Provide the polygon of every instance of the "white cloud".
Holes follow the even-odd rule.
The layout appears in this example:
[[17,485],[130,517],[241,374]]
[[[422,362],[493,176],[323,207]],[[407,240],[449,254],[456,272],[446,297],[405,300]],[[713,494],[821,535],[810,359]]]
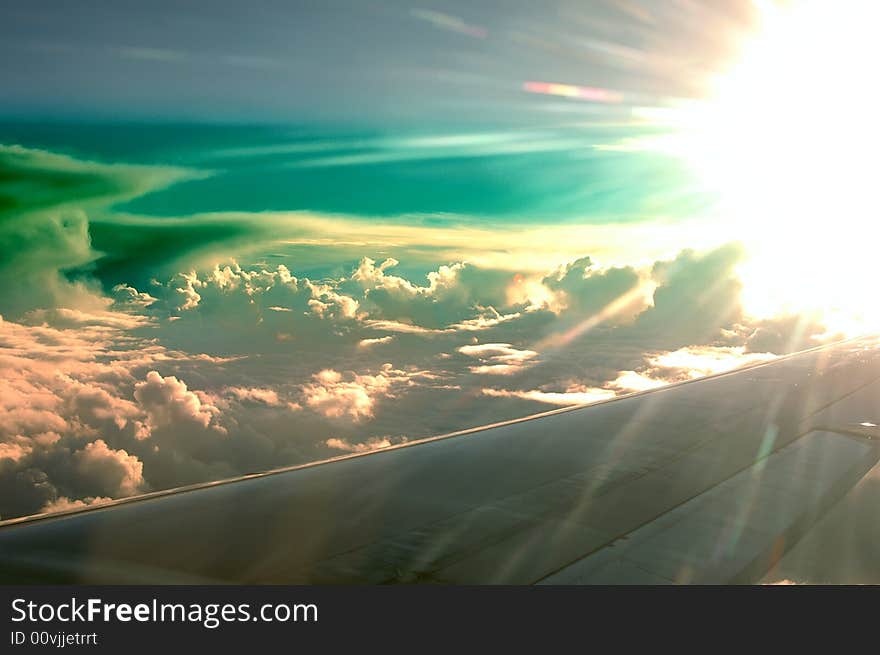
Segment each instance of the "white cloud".
[[162,428],[181,424],[192,423],[206,429],[212,427],[219,432],[226,432],[215,420],[220,411],[217,407],[207,402],[205,397],[187,389],[186,383],[173,376],[163,377],[155,370],[149,372],[144,380],[134,385],[134,397],[146,413],[151,428]]
[[108,496],[130,496],[141,490],[144,485],[143,470],[143,463],[135,456],[130,454],[124,450],[115,450],[109,447],[102,438],[87,444],[84,448],[73,453],[73,462],[77,472],[92,483],[100,486]]
[[625,391],[643,391],[664,386],[668,382],[631,370],[621,371],[617,378],[613,381],[609,383],[609,386]]
[[[254,299],[263,297],[283,299],[297,295],[300,289],[299,282],[284,265],[278,265],[273,271],[263,268],[247,270],[234,262],[222,267],[218,264],[212,269],[201,275],[195,271],[179,273],[170,280],[167,287],[178,295],[177,302],[170,302],[172,308],[182,312],[198,308],[205,297],[215,300],[228,299],[239,293],[248,304],[253,304]],[[288,311],[285,305],[279,303],[268,306],[273,311]]]
[[347,375],[331,369],[325,369],[313,375],[313,381],[301,387],[306,406],[328,418],[339,418],[347,416],[354,421],[359,421],[373,416],[374,406],[379,399],[393,396],[395,389],[403,385],[410,384],[412,375],[400,370],[395,369],[387,362],[375,375],[351,373]]
[[539,390],[512,390],[485,388],[481,390],[483,395],[494,397],[509,398],[516,398],[563,406],[587,404],[611,398],[616,395],[613,391],[606,389],[573,387],[563,392],[551,392]]
[[425,286],[419,286],[402,277],[386,274],[385,271],[398,265],[398,260],[391,258],[385,260],[377,267],[374,260],[364,257],[355,271],[351,274],[351,279],[359,283],[364,289],[369,290],[381,289],[412,297],[419,296],[436,296],[440,292],[455,286],[459,272],[466,266],[462,263],[440,266],[437,271],[428,272],[427,277],[429,284]]
[[725,372],[748,364],[771,360],[776,356],[770,353],[748,353],[743,346],[737,347],[691,346],[654,356],[649,359],[649,365],[664,377],[665,381],[677,381],[683,379],[693,379],[707,375]]
[[450,329],[464,331],[480,331],[489,329],[503,323],[517,319],[522,315],[519,311],[501,315],[494,307],[482,308],[477,308],[483,312],[482,315],[469,319],[464,320],[450,326]]
[[336,438],[329,438],[324,442],[327,447],[332,449],[350,453],[362,453],[387,448],[393,445],[406,442],[408,440],[404,437],[399,437],[395,438],[394,437],[372,437],[362,442],[352,442],[344,439]]
[[182,297],[181,302],[177,305],[177,309],[184,311],[196,308],[202,299],[197,289],[204,286],[203,282],[199,280],[195,272],[191,273],[181,273],[179,277],[181,278],[182,286],[175,287],[175,291]]
[[390,320],[366,320],[365,325],[373,330],[382,331],[388,331],[407,334],[441,334],[454,332],[454,329],[440,329],[426,328],[421,326],[403,322]]
[[361,347],[368,347],[373,345],[390,343],[394,339],[394,335],[386,335],[386,336],[375,338],[366,338],[359,341],[358,345]]
[[334,318],[338,317],[352,319],[357,315],[359,303],[356,299],[336,292],[332,286],[327,284],[316,284],[306,279],[304,284],[311,293],[312,297],[307,303],[311,311],[323,318]]
[[524,349],[518,349],[507,343],[488,343],[462,346],[457,349],[460,353],[470,357],[479,359],[482,364],[470,367],[471,372],[477,374],[510,375],[520,371],[531,360],[539,355],[536,351]]

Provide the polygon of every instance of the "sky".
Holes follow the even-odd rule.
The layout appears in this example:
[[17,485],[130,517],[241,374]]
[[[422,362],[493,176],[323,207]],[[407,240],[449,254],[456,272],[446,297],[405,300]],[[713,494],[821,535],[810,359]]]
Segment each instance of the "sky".
[[[734,205],[705,158],[706,145],[738,153],[727,128],[682,133],[681,121],[710,98],[718,76],[739,61],[762,16],[753,2],[655,2],[627,0],[584,2],[227,1],[31,1],[0,3],[0,519],[79,507],[142,493],[373,449],[700,377],[839,338],[843,333],[813,310],[794,311],[768,293],[761,313],[752,304],[755,289],[774,289],[766,268],[754,267],[754,239],[770,233],[762,213]],[[770,146],[749,152],[749,169],[763,179],[760,161],[779,162]],[[699,157],[680,148],[700,135]],[[730,174],[739,192],[750,177]]]
[[[564,82],[611,88],[640,98],[694,96],[714,67],[734,55],[736,37],[755,20],[750,2],[660,2],[551,0],[538,4],[524,0],[497,0],[429,2],[405,0],[257,0],[244,4],[235,0],[84,0],[74,3],[40,0],[24,3],[4,0],[0,40],[5,111],[29,115],[88,115],[106,118],[165,118],[285,123],[302,119],[383,123],[389,121],[480,122],[492,125],[533,120],[549,103],[523,101],[521,89],[525,81]],[[559,113],[584,114],[558,104]]]

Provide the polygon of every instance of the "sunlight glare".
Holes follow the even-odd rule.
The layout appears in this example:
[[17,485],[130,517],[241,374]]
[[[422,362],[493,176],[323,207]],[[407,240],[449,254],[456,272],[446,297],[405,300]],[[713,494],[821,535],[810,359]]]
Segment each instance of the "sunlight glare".
[[821,313],[828,328],[853,334],[880,327],[880,309],[875,293],[878,268],[878,203],[875,189],[880,147],[880,95],[877,83],[877,64],[880,60],[880,4],[855,0],[815,0],[782,6],[761,2],[761,27],[744,45],[737,66],[716,79],[710,99],[677,111],[677,133],[663,147],[687,160],[707,186],[720,197],[721,230],[746,244],[750,259],[740,267],[747,311],[757,316],[770,316],[786,312]]

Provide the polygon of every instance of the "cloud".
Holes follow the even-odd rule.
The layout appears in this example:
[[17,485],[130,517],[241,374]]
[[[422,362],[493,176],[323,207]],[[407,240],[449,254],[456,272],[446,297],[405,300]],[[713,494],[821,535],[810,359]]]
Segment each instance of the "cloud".
[[702,251],[718,246],[718,227],[703,221],[682,221],[677,229],[670,229],[666,221],[643,221],[619,224],[561,223],[506,225],[501,230],[495,225],[486,225],[467,216],[456,216],[453,225],[414,220],[405,226],[398,221],[367,220],[354,216],[300,212],[265,212],[257,213],[227,212],[191,216],[187,221],[245,226],[261,235],[269,234],[275,237],[274,247],[314,248],[319,259],[345,262],[362,257],[364,253],[394,251],[394,260],[429,262],[467,262],[468,266],[502,273],[509,279],[515,275],[544,277],[561,263],[576,260],[588,252],[592,260],[603,262],[606,266],[632,262],[634,258],[646,262],[667,258],[681,249],[681,233],[688,233],[688,242],[696,249]]
[[133,329],[151,324],[150,317],[124,311],[107,311],[99,309],[88,311],[66,308],[54,308],[52,309],[37,309],[26,313],[23,317],[28,323],[41,323],[61,328],[71,327],[96,326],[123,329]]
[[825,326],[820,317],[807,315],[796,315],[791,314],[758,320],[743,320],[724,333],[729,341],[735,345],[745,343],[745,351],[757,353],[768,352],[779,354],[794,352],[819,343],[831,341],[843,338],[844,334],[836,334]]
[[482,307],[476,304],[475,308],[481,314],[454,324],[449,327],[449,331],[456,331],[473,332],[486,330],[494,327],[502,323],[514,320],[522,316],[522,312],[514,312],[502,314],[493,307]]
[[692,379],[728,371],[745,365],[767,361],[776,357],[771,353],[760,353],[746,352],[745,346],[735,347],[713,346],[692,346],[648,358],[649,373],[667,383],[687,379]]
[[23,443],[0,443],[0,460],[7,459],[13,462],[17,462],[21,460],[32,452],[32,447]]
[[189,390],[184,382],[173,376],[163,377],[155,370],[148,373],[145,380],[134,384],[134,398],[145,411],[151,428],[163,428],[191,424],[207,429],[211,427],[220,432],[226,431],[217,424],[216,418],[220,412],[218,408],[208,402],[205,396]]
[[[285,265],[244,267],[238,264],[216,265],[204,272],[192,271],[173,275],[166,283],[154,283],[150,296],[159,299],[149,305],[149,315],[175,323],[162,328],[166,339],[182,348],[207,348],[219,353],[244,353],[289,351],[291,341],[311,342],[316,349],[345,346],[362,348],[391,341],[376,341],[396,334],[447,335],[463,332],[482,332],[520,318],[521,305],[505,305],[512,276],[506,272],[485,271],[459,263],[440,266],[424,275],[427,283],[421,286],[388,271],[399,263],[391,258],[379,264],[369,258],[362,258],[349,274],[317,281],[293,276]],[[201,329],[206,320],[217,328],[210,331]]]
[[[516,398],[554,405],[573,405],[588,404],[613,397],[617,395],[654,389],[674,383],[728,371],[745,365],[768,361],[776,356],[770,353],[747,353],[745,347],[695,346],[672,351],[643,355],[640,370],[620,370],[615,377],[602,381],[600,386],[589,386],[582,383],[570,383],[561,391],[553,390],[553,383],[544,384],[540,389],[513,389],[481,388],[481,394],[496,398]],[[487,371],[473,371],[481,374]]]
[[307,304],[311,311],[322,318],[334,318],[338,317],[350,319],[355,317],[360,303],[352,297],[337,293],[330,285],[322,284],[315,284],[307,280],[303,283],[312,295]]
[[741,300],[742,284],[736,273],[736,267],[744,258],[744,250],[739,244],[730,244],[708,252],[700,253],[689,250],[682,251],[674,260],[655,263],[651,272],[656,288],[653,294],[653,305],[638,316],[637,325],[639,332],[656,334],[665,344],[679,346],[706,343],[721,336],[723,328],[730,326],[745,317]]
[[61,496],[44,505],[40,511],[47,513],[65,511],[82,508],[90,506],[104,504],[113,500],[111,497],[86,497],[82,499],[71,499],[65,496]]
[[114,497],[134,495],[144,487],[143,464],[138,458],[123,450],[113,450],[103,439],[98,439],[72,454],[73,465],[78,473],[97,488],[102,489],[104,495]]
[[354,421],[359,421],[372,416],[376,402],[381,398],[392,397],[396,388],[411,383],[411,376],[405,372],[394,369],[392,364],[386,362],[375,375],[351,373],[347,375],[331,369],[325,369],[313,375],[313,381],[301,387],[305,405],[315,411],[329,418],[339,418],[347,416]]
[[378,331],[388,331],[409,334],[419,334],[423,335],[438,334],[443,334],[456,331],[455,328],[436,329],[428,328],[410,323],[390,320],[367,320],[364,324],[368,327]]
[[[604,269],[595,265],[590,257],[584,257],[563,266],[553,275],[544,278],[543,285],[557,296],[556,305],[561,306],[567,312],[576,316],[591,316],[599,313],[605,308],[626,297],[639,286],[641,280],[638,272],[633,267],[610,268]],[[646,308],[646,299],[642,297],[633,297],[631,303],[618,308],[614,315],[607,318],[616,322],[626,322]]]
[[643,391],[664,386],[668,382],[654,378],[644,373],[629,370],[627,371],[621,371],[617,378],[610,385],[624,391],[633,391],[631,392]]
[[[62,495],[70,497],[131,493],[142,481],[135,462],[124,451],[104,452],[109,440],[136,442],[144,433],[143,413],[131,402],[117,394],[115,389],[130,377],[123,356],[109,355],[115,350],[114,337],[119,329],[103,325],[87,324],[60,329],[45,325],[27,326],[0,319],[0,515],[5,516],[36,512]],[[96,445],[83,448],[83,442]]]
[[362,442],[351,442],[343,439],[335,438],[329,438],[324,443],[328,448],[349,453],[362,453],[387,448],[393,445],[407,442],[406,437],[372,437]]
[[268,406],[281,406],[284,404],[280,399],[277,392],[270,388],[225,387],[223,391],[234,396],[239,400],[257,403],[261,403]]
[[507,343],[487,343],[462,346],[456,350],[466,356],[479,359],[482,364],[475,366],[471,366],[470,371],[477,374],[509,375],[520,371],[529,361],[538,356],[538,353],[532,350],[520,350]]
[[[395,288],[393,280],[378,281],[365,274],[364,281],[379,288],[374,300],[381,305],[383,293],[389,296],[386,318],[403,321],[400,312],[411,313],[391,300],[425,285],[440,304],[471,306],[479,295],[484,306],[500,307],[509,279],[515,274],[537,274],[578,253],[584,243],[595,244],[593,255],[610,261],[630,253],[632,243],[639,242],[645,257],[668,252],[675,246],[663,224],[591,225],[527,225],[501,231],[471,223],[452,229],[415,222],[407,226],[394,221],[364,221],[354,217],[320,215],[306,212],[240,213],[216,213],[169,218],[124,215],[107,210],[113,204],[184,180],[208,176],[211,172],[168,167],[96,163],[16,146],[0,146],[0,171],[9,171],[0,193],[8,199],[2,213],[14,218],[11,231],[0,230],[0,240],[6,253],[16,252],[14,270],[42,277],[41,294],[19,294],[15,301],[28,308],[54,306],[60,301],[77,308],[101,291],[94,278],[106,289],[122,284],[144,289],[150,278],[180,271],[179,267],[217,263],[223,255],[240,255],[279,245],[308,244],[339,261],[355,251],[394,250],[424,260],[424,244],[430,244],[436,259],[452,262],[437,269],[427,285],[412,283]],[[443,290],[444,276],[456,275],[456,298],[447,297]],[[168,53],[144,48],[128,50],[129,56],[168,57]],[[428,327],[442,327],[410,315],[411,322]],[[450,317],[449,324],[457,324],[474,316]],[[381,267],[388,258],[374,267],[389,278],[396,278]],[[11,316],[11,294],[2,310]],[[694,243],[706,240],[692,229]],[[431,306],[416,304],[412,310],[426,310]],[[443,151],[442,140],[428,139]],[[471,285],[470,275],[479,278],[479,286]],[[466,261],[468,270],[455,272]],[[75,283],[68,271],[77,270]],[[497,271],[494,281],[488,271]]]
[[[181,462],[193,448],[193,426],[206,433],[215,429],[213,422],[205,429],[204,413],[214,413],[176,377],[147,376],[145,383],[137,380],[150,366],[216,366],[216,360],[169,351],[132,336],[130,326],[105,321],[64,323],[66,327],[22,324],[0,319],[0,517],[28,514],[94,498],[127,496],[154,487],[149,478],[152,473],[160,489],[166,479],[156,467],[160,451],[166,450]],[[162,382],[164,395],[142,395],[143,405],[136,396],[134,387]]]
[[370,258],[364,257],[348,279],[339,280],[339,287],[354,296],[363,294],[362,309],[377,325],[397,326],[402,331],[404,326],[416,326],[426,332],[483,330],[515,317],[517,312],[503,315],[496,308],[509,306],[508,290],[515,276],[509,272],[481,269],[462,262],[440,266],[424,275],[428,284],[418,285],[403,277],[387,272],[400,264],[396,259],[388,258],[378,265]]
[[[0,333],[0,515],[5,517],[84,505],[130,494],[313,460],[334,452],[363,452],[403,441],[402,427],[411,439],[529,414],[544,406],[582,404],[722,370],[816,342],[814,325],[792,319],[754,320],[743,313],[736,267],[743,253],[735,246],[661,256],[651,265],[614,264],[638,241],[640,258],[672,251],[659,226],[562,226],[485,228],[473,222],[452,228],[295,213],[219,214],[166,218],[119,215],[110,205],[193,174],[179,169],[106,165],[17,148],[0,147],[0,246],[3,250]],[[583,257],[584,243],[598,245]]]
[[65,410],[73,413],[89,425],[104,426],[111,422],[119,431],[133,425],[133,434],[137,440],[149,437],[149,430],[144,420],[144,414],[141,408],[131,401],[112,394],[106,388],[93,384],[71,381]]
[[375,338],[368,338],[362,339],[357,343],[361,347],[367,347],[379,344],[385,344],[389,343],[394,340],[394,335],[386,335],[386,336]]
[[158,300],[146,292],[140,292],[132,286],[125,284],[117,284],[112,289],[115,306],[125,308],[134,308],[145,309]]
[[64,272],[88,266],[101,255],[93,249],[90,231],[89,212],[184,178],[188,173],[177,168],[102,164],[78,160],[58,154],[11,145],[0,145],[0,249],[5,254],[0,262],[0,279],[11,282],[0,288],[0,307],[6,315],[18,315],[30,309],[62,306],[85,309],[103,308],[107,302],[97,285],[87,278],[71,279]]
[[555,405],[567,406],[572,405],[590,404],[597,401],[606,400],[615,396],[615,392],[607,389],[592,389],[574,386],[562,392],[557,392],[537,390],[511,390],[488,388],[482,389],[483,395],[502,398],[517,398]]

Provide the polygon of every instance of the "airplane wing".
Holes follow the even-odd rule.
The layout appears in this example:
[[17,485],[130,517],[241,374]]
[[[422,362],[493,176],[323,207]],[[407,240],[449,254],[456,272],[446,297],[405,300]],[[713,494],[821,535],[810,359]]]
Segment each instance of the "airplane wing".
[[7,521],[0,524],[0,580],[5,582],[76,583],[512,583],[586,584],[749,583],[786,579],[801,582],[880,582],[880,465],[880,348],[876,339],[860,339],[800,353],[744,369],[587,406],[567,409],[375,452],[130,499],[80,511]]

